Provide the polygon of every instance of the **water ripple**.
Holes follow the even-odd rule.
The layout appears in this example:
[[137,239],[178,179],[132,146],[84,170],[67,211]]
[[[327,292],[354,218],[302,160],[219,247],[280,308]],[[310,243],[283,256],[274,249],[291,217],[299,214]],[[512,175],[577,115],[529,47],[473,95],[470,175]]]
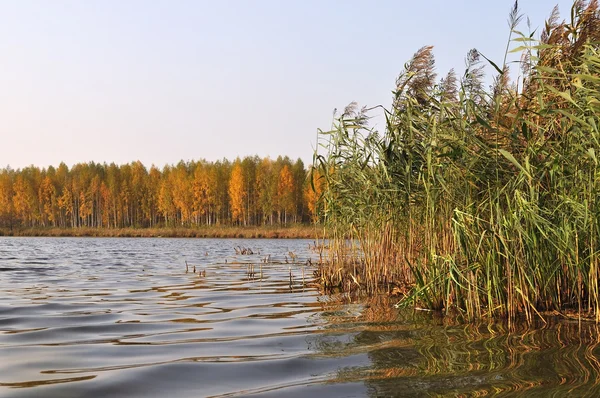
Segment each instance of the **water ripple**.
[[[341,303],[321,294],[302,280],[302,268],[307,283],[313,270],[301,264],[285,264],[287,252],[294,251],[302,263],[314,254],[308,250],[308,241],[186,239],[7,238],[0,238],[0,397],[55,396],[133,397],[242,396],[412,396],[431,395],[470,396],[523,394],[545,396],[600,395],[600,364],[599,331],[595,325],[559,320],[529,328],[519,326],[508,329],[504,324],[456,324],[431,314],[398,312],[384,297],[361,303]],[[234,246],[251,247],[262,255],[235,256]],[[260,263],[266,254],[271,254],[272,263]],[[192,266],[205,274],[192,273]],[[253,263],[255,274],[247,272]],[[294,276],[290,287],[290,268]]]

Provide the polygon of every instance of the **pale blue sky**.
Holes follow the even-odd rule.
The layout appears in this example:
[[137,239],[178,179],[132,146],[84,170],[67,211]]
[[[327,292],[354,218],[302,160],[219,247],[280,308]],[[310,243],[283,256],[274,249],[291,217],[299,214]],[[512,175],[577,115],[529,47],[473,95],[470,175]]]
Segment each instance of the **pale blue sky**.
[[[317,128],[329,128],[333,109],[355,101],[362,105],[389,105],[395,78],[411,55],[423,45],[434,45],[438,72],[442,76],[453,66],[459,75],[464,71],[464,56],[473,47],[501,63],[508,34],[507,19],[513,0],[346,1],[320,0],[241,1],[59,0],[0,0],[0,167],[22,168],[31,164],[42,167],[88,161],[126,163],[139,159],[148,166],[202,158],[213,160],[249,155],[270,156],[287,155],[311,163]],[[558,3],[563,17],[568,18],[572,0],[521,0],[522,13],[530,17],[533,28],[542,27],[553,6]]]

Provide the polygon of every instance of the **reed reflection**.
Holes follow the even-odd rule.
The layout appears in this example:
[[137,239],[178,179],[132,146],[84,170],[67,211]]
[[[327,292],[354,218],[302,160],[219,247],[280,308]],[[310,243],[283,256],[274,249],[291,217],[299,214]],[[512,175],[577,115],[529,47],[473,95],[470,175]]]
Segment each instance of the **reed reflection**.
[[323,317],[328,320],[327,333],[315,336],[314,345],[322,356],[365,356],[369,359],[365,365],[341,367],[331,381],[344,383],[362,380],[373,396],[420,395],[484,396],[515,393],[541,396],[574,394],[578,396],[600,396],[600,330],[595,323],[582,323],[554,317],[528,326],[525,322],[509,326],[503,322],[491,323],[483,322],[465,324],[447,317],[440,317],[433,312],[412,312],[395,310],[387,297],[375,297],[364,304],[342,303],[323,312]]

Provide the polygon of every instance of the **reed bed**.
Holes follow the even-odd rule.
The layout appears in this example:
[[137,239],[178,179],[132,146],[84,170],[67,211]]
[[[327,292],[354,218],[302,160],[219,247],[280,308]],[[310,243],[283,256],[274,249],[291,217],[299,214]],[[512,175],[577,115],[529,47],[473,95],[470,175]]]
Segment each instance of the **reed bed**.
[[319,227],[300,224],[294,224],[287,226],[271,226],[249,227],[221,226],[191,227],[133,228],[90,228],[86,227],[74,228],[24,228],[0,229],[0,236],[29,236],[52,237],[161,237],[184,238],[258,238],[281,239],[313,239]]
[[[597,0],[574,2],[569,22],[560,22],[556,7],[540,35],[517,30],[521,22],[517,2],[509,15],[510,43],[521,56],[518,77],[511,82],[507,62],[497,65],[475,50],[468,53],[466,70],[460,78],[452,71],[443,79],[437,81],[432,47],[422,47],[405,66],[396,83],[391,108],[360,109],[353,103],[337,116],[332,130],[320,133],[313,174],[324,188],[320,201],[321,216],[330,238],[330,260],[320,274],[326,283],[372,294],[382,289],[401,291],[401,304],[459,314],[467,319],[506,317],[510,320],[523,317],[530,323],[544,311],[570,313],[600,321],[599,261],[600,255],[600,172],[598,162],[600,154],[600,13]],[[382,133],[368,126],[369,113],[382,110],[387,124]],[[484,89],[484,64],[496,74],[491,89]]]

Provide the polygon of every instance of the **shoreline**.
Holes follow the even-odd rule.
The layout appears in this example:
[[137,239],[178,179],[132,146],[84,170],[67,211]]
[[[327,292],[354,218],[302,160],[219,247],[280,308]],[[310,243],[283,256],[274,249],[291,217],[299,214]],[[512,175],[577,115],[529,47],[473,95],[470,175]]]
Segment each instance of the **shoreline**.
[[291,226],[260,226],[244,227],[220,226],[193,228],[181,227],[141,228],[118,228],[114,229],[81,227],[64,229],[51,227],[43,228],[0,228],[0,237],[129,237],[152,238],[234,238],[257,239],[313,239],[322,234],[322,226],[296,224]]

